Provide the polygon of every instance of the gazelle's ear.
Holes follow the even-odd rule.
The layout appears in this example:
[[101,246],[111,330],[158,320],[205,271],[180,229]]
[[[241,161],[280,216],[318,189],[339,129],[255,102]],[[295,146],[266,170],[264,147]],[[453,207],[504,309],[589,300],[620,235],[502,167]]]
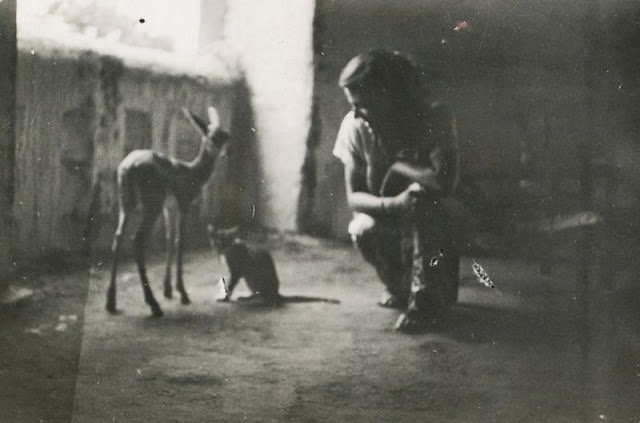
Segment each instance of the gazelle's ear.
[[207,125],[204,120],[199,117],[183,106],[181,109],[184,115],[189,121],[194,128],[203,136],[208,136],[208,132]]
[[209,123],[208,127],[211,128],[215,129],[219,128],[220,124],[220,120],[219,115],[216,108],[212,106],[209,106],[207,110],[208,113]]

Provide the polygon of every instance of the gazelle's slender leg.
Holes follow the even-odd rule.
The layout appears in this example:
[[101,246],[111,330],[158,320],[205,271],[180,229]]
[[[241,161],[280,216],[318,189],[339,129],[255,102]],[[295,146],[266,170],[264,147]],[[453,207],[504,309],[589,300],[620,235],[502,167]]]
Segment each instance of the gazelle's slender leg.
[[163,313],[152,292],[146,272],[145,261],[145,252],[149,236],[155,220],[161,209],[153,207],[152,209],[144,208],[143,219],[136,233],[134,243],[135,255],[144,295],[146,303],[150,306],[154,317],[161,317]]
[[164,281],[164,296],[169,299],[172,298],[172,288],[171,283],[172,263],[174,258],[175,244],[175,211],[171,211],[169,207],[163,207],[163,213],[165,225],[166,249],[166,267]]
[[185,305],[190,304],[191,302],[184,287],[183,280],[183,261],[184,239],[186,224],[186,208],[180,208],[177,215],[177,221],[178,219],[176,236],[177,258],[177,272],[176,277],[177,281],[176,286],[181,295],[181,303]]
[[116,289],[117,269],[122,238],[125,230],[128,219],[128,215],[121,205],[119,212],[117,229],[116,229],[112,245],[112,262],[110,283],[107,291],[106,310],[111,313],[116,313]]
[[138,204],[142,205],[143,219],[134,236],[134,252],[146,302],[151,308],[154,316],[161,316],[162,312],[151,290],[146,272],[145,255],[148,239],[154,223],[168,195],[178,196],[183,200],[177,204],[178,223],[172,217],[172,209],[165,212],[165,221],[167,232],[167,258],[164,286],[164,295],[168,298],[172,297],[171,275],[172,271],[172,260],[177,250],[177,280],[176,287],[181,294],[181,303],[191,303],[183,284],[183,254],[185,221],[182,214],[188,207],[180,207],[181,203],[187,206],[210,176],[222,148],[228,141],[229,134],[221,128],[216,109],[211,106],[208,110],[210,120],[209,124],[186,109],[182,109],[185,116],[201,136],[201,146],[197,157],[191,162],[168,158],[155,153],[151,150],[136,150],[129,153],[119,164],[117,173],[120,210],[118,226],[112,246],[113,256],[111,279],[107,292],[106,309],[112,312],[116,312],[116,274],[122,238],[129,212]]

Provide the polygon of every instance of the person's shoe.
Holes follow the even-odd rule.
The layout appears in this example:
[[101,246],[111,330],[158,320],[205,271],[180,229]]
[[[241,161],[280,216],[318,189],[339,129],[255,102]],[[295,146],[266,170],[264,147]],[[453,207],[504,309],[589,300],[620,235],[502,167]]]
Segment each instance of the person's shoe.
[[394,326],[394,330],[401,332],[410,334],[421,333],[437,324],[439,319],[437,313],[428,313],[424,311],[415,309],[411,309],[401,314],[398,318]]
[[385,292],[382,297],[378,302],[379,306],[387,308],[400,309],[405,309],[407,306],[407,302],[395,295]]

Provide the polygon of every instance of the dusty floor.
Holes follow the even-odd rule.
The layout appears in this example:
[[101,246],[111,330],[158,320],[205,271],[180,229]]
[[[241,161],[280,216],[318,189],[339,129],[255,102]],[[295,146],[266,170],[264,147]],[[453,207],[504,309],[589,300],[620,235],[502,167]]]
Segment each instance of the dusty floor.
[[[20,302],[0,307],[0,422],[257,422],[419,422],[428,421],[483,422],[640,422],[640,316],[637,289],[612,290],[594,283],[594,291],[584,298],[579,270],[572,265],[554,266],[551,276],[540,275],[538,263],[512,259],[478,258],[499,288],[493,291],[477,283],[471,273],[471,258],[463,259],[460,301],[447,320],[438,323],[421,335],[403,335],[390,330],[398,313],[374,305],[381,291],[373,272],[350,247],[304,238],[271,241],[285,295],[318,295],[341,299],[342,304],[290,304],[276,310],[215,302],[215,280],[225,272],[209,250],[188,254],[185,281],[194,304],[187,306],[161,298],[161,258],[151,260],[150,275],[166,317],[159,319],[150,318],[132,263],[122,266],[117,302],[122,314],[111,316],[103,308],[108,273],[102,265],[87,271],[24,277],[15,282],[31,287],[36,294]],[[621,274],[620,278],[635,279],[634,274]]]

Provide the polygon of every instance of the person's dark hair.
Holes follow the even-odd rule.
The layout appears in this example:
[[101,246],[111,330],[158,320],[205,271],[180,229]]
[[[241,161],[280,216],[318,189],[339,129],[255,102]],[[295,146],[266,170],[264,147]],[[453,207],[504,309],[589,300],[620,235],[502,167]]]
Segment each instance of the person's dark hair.
[[377,49],[356,56],[349,61],[342,71],[339,78],[339,85],[343,88],[380,91],[388,95],[392,102],[398,104],[403,104],[410,107],[414,105],[417,106],[423,102],[425,93],[422,88],[420,68],[401,52]]

